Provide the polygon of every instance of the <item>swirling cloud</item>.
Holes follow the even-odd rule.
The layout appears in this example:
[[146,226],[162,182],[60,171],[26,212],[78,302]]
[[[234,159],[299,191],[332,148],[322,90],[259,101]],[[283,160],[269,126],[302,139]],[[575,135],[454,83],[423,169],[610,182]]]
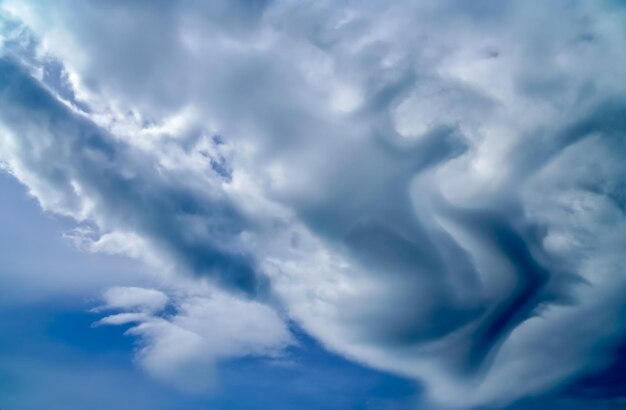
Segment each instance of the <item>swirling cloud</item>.
[[[504,405],[521,398],[542,394],[610,360],[610,351],[626,331],[622,249],[626,242],[624,145],[626,97],[622,68],[626,63],[624,8],[615,2],[431,2],[231,2],[119,2],[5,2],[0,73],[0,159],[5,169],[23,182],[46,209],[75,217],[82,225],[67,235],[90,251],[124,253],[145,261],[169,277],[195,278],[232,293],[233,303],[273,310],[299,325],[329,348],[368,365],[415,378],[425,384],[430,399],[438,406]],[[134,332],[150,341],[146,358],[171,352],[171,323],[134,316],[111,316],[103,322],[147,321]],[[186,380],[186,370],[164,373]]]

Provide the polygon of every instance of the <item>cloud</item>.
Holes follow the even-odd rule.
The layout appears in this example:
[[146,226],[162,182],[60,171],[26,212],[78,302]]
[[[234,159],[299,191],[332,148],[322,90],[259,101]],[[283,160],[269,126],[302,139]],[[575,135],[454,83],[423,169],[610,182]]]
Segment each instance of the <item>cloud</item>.
[[[93,216],[104,235],[113,231],[128,245],[130,237],[138,237],[148,242],[145,247],[164,249],[173,264],[182,263],[188,271],[210,275],[227,285],[231,281],[234,288],[250,293],[257,292],[263,286],[252,262],[240,246],[228,251],[228,241],[237,240],[245,225],[245,217],[226,200],[224,193],[216,190],[215,170],[198,180],[186,177],[184,172],[176,176],[168,174],[149,181],[158,168],[153,159],[138,152],[123,142],[116,141],[109,136],[108,132],[54,98],[52,94],[32,78],[20,65],[9,58],[4,58],[0,68],[4,77],[2,103],[5,114],[4,160],[8,169],[29,186],[32,194],[38,198],[44,209],[53,210],[83,221]],[[93,247],[98,248],[114,235],[99,237]],[[137,191],[135,183],[148,177],[143,184],[145,191]],[[170,213],[177,216],[163,221],[160,216]],[[191,183],[187,186],[178,182],[186,179]]]
[[165,308],[169,298],[163,292],[153,289],[146,289],[135,287],[115,287],[107,290],[103,296],[105,308],[125,309],[151,313],[160,311]]
[[172,313],[159,315],[158,310],[163,307],[167,297],[163,292],[154,289],[126,288],[117,287],[105,291],[103,308],[123,311],[98,320],[97,325],[133,325],[125,333],[138,337],[140,341],[137,360],[141,367],[158,380],[172,384],[184,391],[195,393],[205,393],[212,390],[215,382],[213,373],[217,362],[247,356],[278,357],[284,354],[284,349],[293,344],[294,340],[286,324],[271,308],[258,302],[240,299],[214,290],[210,294],[177,296]]
[[[625,88],[620,67],[626,62],[623,44],[626,11],[618,3],[523,2],[397,2],[390,6],[375,2],[218,2],[213,5],[111,2],[82,4],[4,1],[8,21],[0,73],[0,159],[7,170],[25,184],[46,209],[74,217],[83,224],[69,235],[85,250],[132,255],[172,277],[177,271],[232,291],[234,301],[193,299],[169,320],[139,308],[104,319],[103,323],[137,322],[134,332],[147,342],[141,361],[153,374],[190,385],[208,375],[196,376],[195,357],[229,355],[216,340],[209,341],[187,318],[222,309],[218,304],[243,303],[253,314],[268,317],[270,307],[289,316],[329,348],[368,365],[419,379],[436,405],[459,407],[487,404],[502,405],[524,397],[543,394],[610,360],[610,349],[624,333],[620,246],[625,241],[623,184],[626,179],[619,155],[623,151]],[[237,332],[263,346],[270,345],[236,326],[248,316],[243,313],[222,326],[235,326],[223,337],[231,345]]]

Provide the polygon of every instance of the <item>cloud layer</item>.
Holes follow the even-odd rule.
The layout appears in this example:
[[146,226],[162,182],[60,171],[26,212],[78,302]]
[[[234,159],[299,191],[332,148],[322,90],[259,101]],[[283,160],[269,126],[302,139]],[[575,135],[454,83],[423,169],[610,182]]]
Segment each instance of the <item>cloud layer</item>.
[[[173,317],[158,316],[167,296],[154,291],[113,289],[105,297],[107,307],[130,310],[101,320],[107,324],[138,323],[132,332],[146,342],[139,360],[157,376],[198,391],[195,363],[244,354],[274,354],[291,342],[285,320],[292,320],[332,350],[371,366],[412,377],[424,383],[431,400],[439,406],[501,405],[556,388],[577,375],[603,366],[626,329],[622,248],[626,242],[624,145],[626,96],[622,68],[626,64],[625,9],[616,2],[560,2],[425,2],[255,2],[162,2],[3,2],[0,75],[0,160],[2,167],[25,184],[45,209],[74,217],[80,224],[68,236],[87,251],[129,254],[148,263],[170,283],[196,281],[220,296],[199,296],[185,292]],[[224,339],[207,336],[214,326]]]

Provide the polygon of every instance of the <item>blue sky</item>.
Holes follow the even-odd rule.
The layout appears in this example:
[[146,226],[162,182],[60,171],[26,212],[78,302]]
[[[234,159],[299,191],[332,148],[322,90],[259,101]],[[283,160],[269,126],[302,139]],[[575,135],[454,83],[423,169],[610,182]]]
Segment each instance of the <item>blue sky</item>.
[[437,1],[202,1],[168,2],[0,0],[0,283],[0,408],[401,409],[453,410],[600,409],[625,404],[626,266],[623,256],[626,234],[625,106],[626,8],[618,1],[491,2]]
[[[91,326],[102,316],[91,311],[96,303],[102,283],[91,283],[85,272],[97,267],[102,276],[109,272],[126,275],[125,283],[133,284],[132,261],[82,253],[60,238],[61,233],[71,227],[68,221],[42,213],[36,203],[16,181],[3,176],[0,182],[1,191],[7,195],[1,205],[3,218],[2,226],[11,228],[3,231],[3,287],[16,289],[3,299],[0,320],[3,337],[0,343],[0,394],[3,408],[37,408],[64,409],[80,407],[94,409],[125,409],[148,408],[171,409],[206,408],[217,409],[268,408],[286,409],[371,408],[405,408],[416,402],[420,391],[419,383],[363,367],[325,351],[318,343],[299,331],[298,338],[301,344],[279,362],[250,358],[244,358],[220,365],[220,382],[214,391],[189,395],[152,380],[133,364],[134,340],[122,333],[128,326],[121,329],[104,326]],[[66,270],[76,270],[74,289],[61,289],[52,284],[33,284],[33,276],[45,281],[45,277]],[[117,284],[119,277],[108,281]]]

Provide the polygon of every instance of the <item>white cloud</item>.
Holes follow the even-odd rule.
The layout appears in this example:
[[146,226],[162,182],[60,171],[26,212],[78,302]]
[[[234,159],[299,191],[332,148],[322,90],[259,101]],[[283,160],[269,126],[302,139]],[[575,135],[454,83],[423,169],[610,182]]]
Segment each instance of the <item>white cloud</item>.
[[[167,5],[108,3],[28,3],[6,0],[1,7],[41,39],[35,51],[11,41],[3,45],[28,68],[4,61],[7,83],[0,98],[0,160],[48,209],[93,224],[98,229],[73,235],[88,250],[131,255],[169,273],[205,278],[240,295],[189,296],[178,302],[175,316],[149,316],[166,303],[158,297],[113,295],[109,304],[139,310],[106,317],[101,323],[138,323],[132,330],[146,342],[139,361],[155,376],[198,390],[207,386],[214,360],[245,354],[269,354],[289,341],[284,325],[262,301],[271,300],[325,345],[353,359],[424,381],[433,400],[453,406],[506,402],[545,392],[605,360],[607,348],[626,327],[619,318],[624,306],[615,292],[624,288],[619,246],[624,241],[623,153],[624,66],[624,9],[607,1],[592,5],[566,2],[439,2],[351,3],[272,1],[249,9],[241,3]],[[62,62],[75,93],[68,106],[57,101],[64,83],[57,78],[33,80],[23,70],[43,72],[50,60]],[[58,97],[41,91],[42,83]]]
[[107,290],[103,297],[106,308],[110,308],[132,310],[148,313],[156,313],[165,308],[168,301],[167,295],[160,291],[152,289],[146,289],[135,287],[115,287]]
[[245,300],[214,290],[208,292],[194,292],[190,295],[178,288],[174,302],[174,313],[158,315],[158,311],[162,309],[168,297],[162,292],[154,289],[126,288],[117,287],[107,290],[104,295],[104,308],[130,311],[107,316],[98,321],[96,325],[114,325],[133,324],[127,333],[141,339],[136,361],[151,375],[162,381],[172,384],[185,391],[200,393],[211,391],[214,386],[214,373],[216,364],[220,361],[248,356],[277,357],[284,354],[284,349],[293,344],[294,340],[286,324],[270,307],[255,301]]

